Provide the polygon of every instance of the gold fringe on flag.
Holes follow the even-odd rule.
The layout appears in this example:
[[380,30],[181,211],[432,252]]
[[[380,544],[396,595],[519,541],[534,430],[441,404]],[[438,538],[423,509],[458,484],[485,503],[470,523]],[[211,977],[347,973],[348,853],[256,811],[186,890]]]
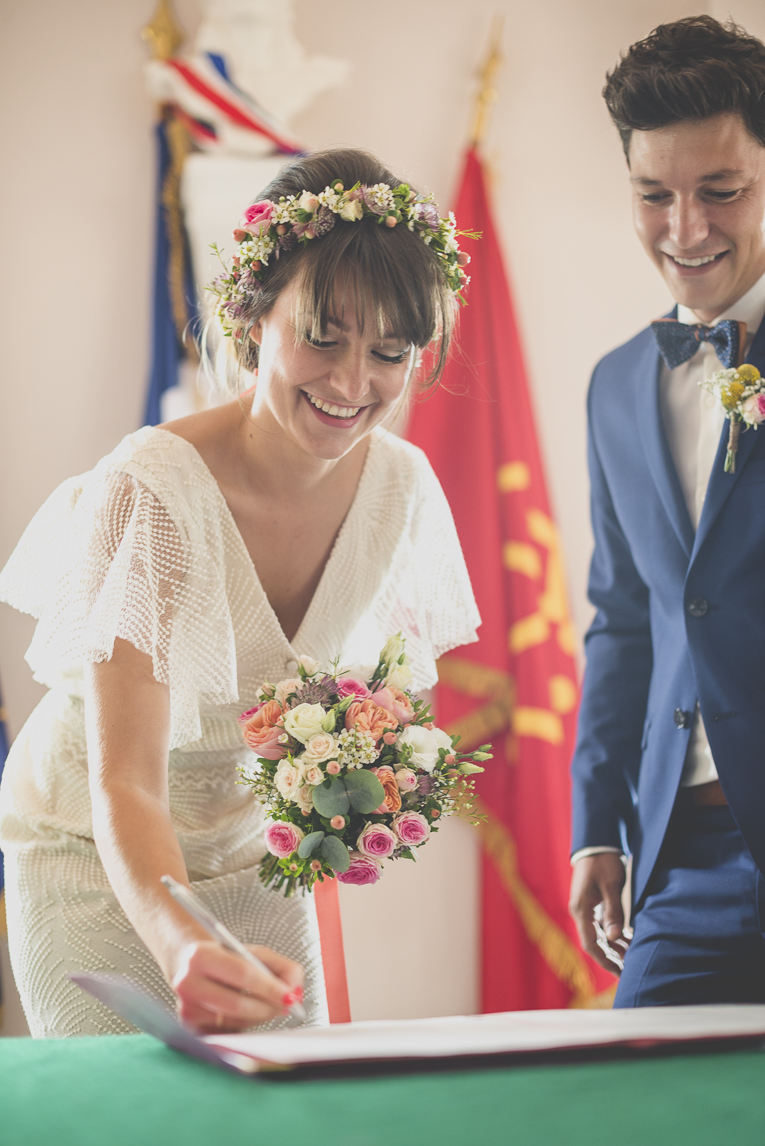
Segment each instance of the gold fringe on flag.
[[518,868],[516,845],[510,833],[502,823],[493,816],[484,805],[477,801],[478,810],[487,816],[486,821],[479,823],[478,828],[484,849],[493,862],[508,893],[518,912],[524,928],[531,942],[535,944],[544,960],[558,979],[567,985],[573,993],[569,1006],[573,1008],[610,1007],[613,999],[613,991],[595,994],[593,979],[582,952],[551,918],[521,878]]

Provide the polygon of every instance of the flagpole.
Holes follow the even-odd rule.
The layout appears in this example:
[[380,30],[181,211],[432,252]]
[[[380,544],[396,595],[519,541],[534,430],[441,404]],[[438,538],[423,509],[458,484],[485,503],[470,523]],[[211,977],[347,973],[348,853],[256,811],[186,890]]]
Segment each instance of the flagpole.
[[493,18],[485,60],[478,73],[480,85],[475,101],[470,142],[471,148],[478,149],[483,143],[487,133],[490,113],[492,104],[496,102],[498,95],[495,85],[496,77],[504,61],[501,44],[504,28],[504,15],[496,14]]

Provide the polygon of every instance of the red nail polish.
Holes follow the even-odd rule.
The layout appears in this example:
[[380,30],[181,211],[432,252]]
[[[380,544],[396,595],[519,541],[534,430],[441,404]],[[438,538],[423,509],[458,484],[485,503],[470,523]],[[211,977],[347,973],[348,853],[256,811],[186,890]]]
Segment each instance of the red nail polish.
[[292,1006],[298,999],[297,991],[288,991],[283,996],[281,1001],[283,1006],[288,1007]]
[[302,986],[298,986],[292,991],[298,1001],[302,1002],[304,997],[304,991]]

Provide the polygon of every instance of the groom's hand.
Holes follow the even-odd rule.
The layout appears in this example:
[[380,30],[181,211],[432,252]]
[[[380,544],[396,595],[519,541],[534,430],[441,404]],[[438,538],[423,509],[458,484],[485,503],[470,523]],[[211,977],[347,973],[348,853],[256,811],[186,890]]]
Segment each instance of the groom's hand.
[[622,962],[629,940],[623,935],[624,919],[621,897],[625,881],[625,867],[620,855],[611,852],[582,857],[573,864],[569,910],[575,921],[582,947],[601,967],[615,975],[620,974],[620,965],[606,955],[605,946]]

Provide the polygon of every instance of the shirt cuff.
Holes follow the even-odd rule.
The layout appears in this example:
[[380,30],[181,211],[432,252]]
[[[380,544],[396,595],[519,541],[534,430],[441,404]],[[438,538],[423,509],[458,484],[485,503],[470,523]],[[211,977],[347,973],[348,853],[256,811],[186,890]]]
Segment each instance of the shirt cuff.
[[621,849],[616,847],[603,845],[583,848],[573,853],[570,861],[572,866],[580,859],[599,854],[610,853],[620,855],[624,859]]

